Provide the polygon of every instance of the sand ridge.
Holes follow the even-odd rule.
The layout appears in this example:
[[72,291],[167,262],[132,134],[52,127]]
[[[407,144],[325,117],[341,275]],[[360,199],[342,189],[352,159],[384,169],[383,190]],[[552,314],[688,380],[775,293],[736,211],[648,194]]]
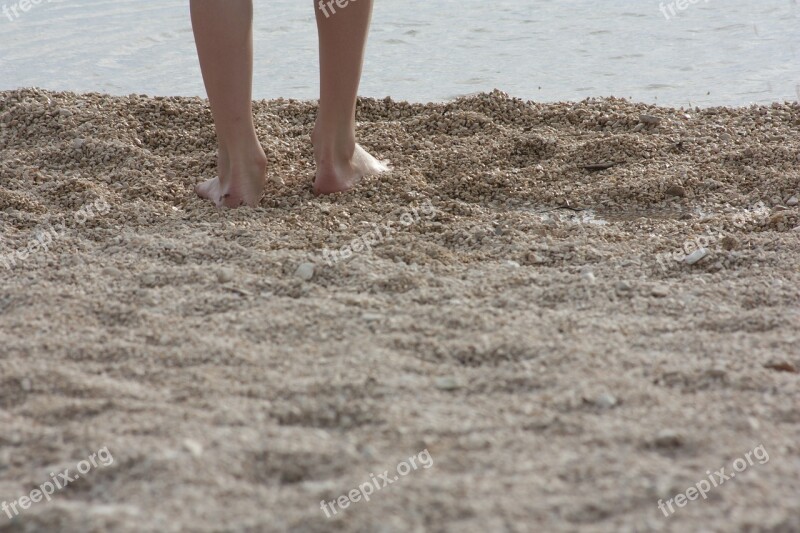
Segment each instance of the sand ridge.
[[[27,89],[0,94],[0,295],[0,500],[13,500],[105,445],[116,459],[9,522],[0,514],[0,527],[13,531],[635,531],[647,530],[790,531],[800,530],[800,416],[800,336],[800,107],[796,102],[746,108],[668,109],[611,98],[548,104],[522,101],[497,91],[435,105],[361,99],[357,131],[365,147],[394,166],[392,173],[368,179],[353,193],[316,199],[311,193],[313,102],[279,100],[255,102],[256,122],[274,177],[259,208],[221,212],[195,197],[192,186],[214,173],[214,134],[206,102],[196,98],[116,97]],[[327,520],[319,501],[330,500],[426,448],[435,463]],[[762,443],[771,458],[665,519],[656,502],[673,496]],[[323,255],[393,221],[398,229],[369,249],[328,265]],[[429,205],[431,214],[400,224],[405,212]]]

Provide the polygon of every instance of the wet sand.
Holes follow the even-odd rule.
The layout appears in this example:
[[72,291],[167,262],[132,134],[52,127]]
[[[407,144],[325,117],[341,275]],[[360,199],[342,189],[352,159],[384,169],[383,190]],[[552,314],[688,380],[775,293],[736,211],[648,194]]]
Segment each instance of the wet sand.
[[[738,109],[676,110],[609,98],[557,104],[529,103],[495,92],[437,105],[363,99],[359,104],[359,137],[366,148],[395,167],[343,196],[316,198],[311,194],[313,103],[283,100],[256,102],[257,124],[274,176],[259,209],[221,211],[195,197],[192,186],[214,174],[214,135],[207,106],[201,99],[121,97],[24,90],[0,93],[0,501],[13,501],[105,446],[114,458],[13,519],[0,514],[0,531],[758,531],[800,531],[800,207],[800,107],[796,103]],[[427,448],[434,466],[418,469],[328,519],[320,507]],[[657,503],[674,497],[762,444],[769,456],[665,518]]]

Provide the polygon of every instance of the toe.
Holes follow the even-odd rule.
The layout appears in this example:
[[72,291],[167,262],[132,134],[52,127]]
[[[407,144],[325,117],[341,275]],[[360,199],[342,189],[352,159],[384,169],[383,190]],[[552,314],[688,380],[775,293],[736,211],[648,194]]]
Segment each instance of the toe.
[[218,178],[213,178],[215,179],[208,180],[197,185],[195,188],[196,193],[201,197],[210,201],[218,205],[219,200],[218,187]]

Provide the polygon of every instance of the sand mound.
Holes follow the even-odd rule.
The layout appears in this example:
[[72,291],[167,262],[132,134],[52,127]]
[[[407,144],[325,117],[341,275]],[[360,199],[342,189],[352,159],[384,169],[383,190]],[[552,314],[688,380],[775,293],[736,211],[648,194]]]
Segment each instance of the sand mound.
[[[353,194],[315,199],[310,192],[313,158],[308,140],[316,111],[313,103],[283,100],[256,103],[257,123],[275,178],[259,208],[220,212],[193,196],[193,185],[214,174],[214,132],[202,99],[81,95],[30,90],[0,93],[0,500],[14,501],[106,446],[115,462],[98,466],[67,487],[1,525],[11,531],[610,531],[683,529],[789,531],[800,530],[800,382],[800,207],[800,105],[675,110],[610,99],[554,104],[531,104],[494,91],[444,104],[415,105],[387,100],[361,100],[358,135],[366,148],[395,166],[392,173],[367,180]],[[770,456],[666,518],[658,505],[759,447]],[[329,519],[320,507],[425,450],[433,460]]]

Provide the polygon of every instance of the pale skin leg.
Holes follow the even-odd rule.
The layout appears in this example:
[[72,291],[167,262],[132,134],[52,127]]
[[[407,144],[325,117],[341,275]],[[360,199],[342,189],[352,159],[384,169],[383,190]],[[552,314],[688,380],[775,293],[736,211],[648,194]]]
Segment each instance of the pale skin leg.
[[314,0],[319,38],[320,72],[320,100],[318,117],[312,136],[317,167],[314,188],[314,193],[323,194],[345,191],[354,187],[363,176],[387,171],[387,167],[378,161],[357,144],[355,138],[355,121],[356,103],[373,4],[372,0],[352,0],[342,9],[334,2]]
[[265,187],[267,159],[257,137],[253,121],[252,108],[252,79],[253,57],[252,32],[253,0],[191,0],[192,23],[203,76],[211,107],[218,139],[218,176],[197,186],[196,192],[219,207],[257,206]]
[[[242,205],[258,206],[266,181],[266,157],[256,135],[252,113],[252,79],[253,57],[252,32],[253,0],[191,0],[192,21],[203,77],[211,106],[218,139],[218,176],[197,186],[196,193],[221,207],[238,207]],[[372,0],[352,0],[344,9],[334,3],[324,11],[315,3],[320,45],[320,110],[312,137],[317,167],[314,185],[314,193],[326,194],[350,190],[363,176],[386,171],[386,167],[355,143],[355,108],[372,8]]]

